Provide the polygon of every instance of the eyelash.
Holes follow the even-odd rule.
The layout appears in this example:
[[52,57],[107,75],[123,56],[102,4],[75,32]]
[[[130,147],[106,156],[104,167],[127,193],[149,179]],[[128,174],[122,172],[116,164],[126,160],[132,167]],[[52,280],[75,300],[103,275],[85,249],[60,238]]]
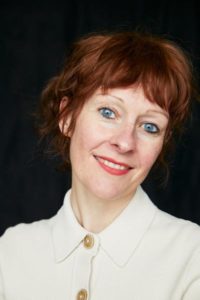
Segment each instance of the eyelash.
[[[107,107],[103,107],[98,110],[103,117],[107,119],[114,119],[116,116],[116,114],[111,108]],[[115,116],[110,116],[108,115],[109,113],[114,115]],[[106,114],[107,112],[107,116]]]

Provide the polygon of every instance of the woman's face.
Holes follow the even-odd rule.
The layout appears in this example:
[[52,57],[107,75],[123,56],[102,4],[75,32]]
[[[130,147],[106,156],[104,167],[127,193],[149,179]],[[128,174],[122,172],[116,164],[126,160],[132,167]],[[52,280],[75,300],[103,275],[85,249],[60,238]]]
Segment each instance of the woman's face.
[[120,199],[132,197],[138,185],[142,183],[156,160],[162,148],[165,134],[168,123],[168,116],[166,112],[156,104],[149,101],[145,97],[142,88],[128,87],[130,88],[123,88],[109,89],[105,95],[99,88],[85,104],[76,122],[75,129],[71,137],[70,154],[72,169],[72,188],[83,190],[101,199]]

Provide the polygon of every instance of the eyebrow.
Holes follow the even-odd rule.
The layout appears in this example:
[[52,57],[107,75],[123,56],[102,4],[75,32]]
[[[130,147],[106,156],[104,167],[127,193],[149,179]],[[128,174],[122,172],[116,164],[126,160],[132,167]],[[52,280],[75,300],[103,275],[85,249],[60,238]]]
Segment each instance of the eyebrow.
[[[150,109],[146,111],[148,112],[146,113],[154,113],[163,115],[167,118],[169,118],[169,114],[164,110],[160,111],[152,109]],[[124,100],[121,98],[117,96],[107,93],[103,94],[101,93],[97,95],[106,95],[114,98],[118,100],[119,100],[119,101],[124,103]]]
[[107,95],[112,97],[120,101],[120,102],[124,102],[125,101],[121,98],[117,96],[111,94],[107,94]]
[[117,96],[107,93],[100,93],[96,95],[106,95],[114,98],[120,101],[120,102],[124,102],[125,101],[121,98]]
[[154,113],[163,115],[168,118],[169,118],[169,115],[165,110],[161,111],[156,110],[152,109],[148,110],[147,109],[147,113]]

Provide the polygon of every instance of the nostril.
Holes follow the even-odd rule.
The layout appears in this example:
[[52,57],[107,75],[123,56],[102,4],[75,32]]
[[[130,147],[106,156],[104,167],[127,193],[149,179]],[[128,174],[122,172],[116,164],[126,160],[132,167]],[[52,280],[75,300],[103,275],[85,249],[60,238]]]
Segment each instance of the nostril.
[[127,152],[134,151],[136,146],[136,138],[132,125],[131,127],[129,123],[125,128],[121,129],[119,133],[118,131],[118,134],[114,135],[113,136],[110,140],[111,145],[117,150],[121,152]]

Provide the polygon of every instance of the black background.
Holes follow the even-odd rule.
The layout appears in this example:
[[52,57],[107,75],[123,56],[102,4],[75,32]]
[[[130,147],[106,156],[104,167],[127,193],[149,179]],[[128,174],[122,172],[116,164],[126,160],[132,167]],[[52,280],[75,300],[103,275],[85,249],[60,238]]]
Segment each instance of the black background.
[[[194,1],[151,0],[113,1],[65,0],[67,1],[36,1],[28,3],[9,1],[0,4],[0,130],[1,136],[0,159],[0,235],[9,226],[22,222],[28,222],[52,216],[62,204],[64,194],[70,185],[70,173],[61,173],[55,169],[59,158],[46,158],[41,155],[37,137],[34,127],[33,113],[36,108],[41,91],[48,79],[56,74],[62,65],[68,45],[74,40],[86,33],[107,30],[134,30],[138,27],[156,34],[161,34],[175,41],[189,52],[197,75],[200,69],[199,55],[200,51],[200,5],[198,0]],[[196,103],[193,109],[192,121],[188,124],[188,128],[181,141],[177,143],[177,148],[173,160],[170,164],[170,177],[165,189],[150,177],[146,180],[145,187],[154,202],[162,209],[176,216],[188,219],[200,224],[200,193],[199,189],[200,167],[200,105]]]

